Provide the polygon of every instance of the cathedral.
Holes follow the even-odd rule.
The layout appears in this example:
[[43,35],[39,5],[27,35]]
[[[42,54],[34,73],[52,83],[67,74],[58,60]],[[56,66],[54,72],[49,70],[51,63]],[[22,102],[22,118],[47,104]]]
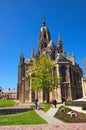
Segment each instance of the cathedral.
[[43,91],[35,92],[32,91],[31,87],[31,83],[30,79],[26,76],[28,72],[28,66],[30,66],[32,61],[33,61],[35,57],[39,57],[45,54],[46,56],[50,56],[53,61],[55,62],[55,66],[54,68],[55,74],[63,78],[62,79],[60,86],[59,84],[56,90],[55,88],[52,93],[51,91],[49,94],[49,100],[54,98],[57,99],[58,102],[61,102],[62,98],[64,97],[66,101],[71,101],[75,99],[78,99],[82,97],[82,81],[81,83],[82,77],[82,70],[79,66],[75,61],[74,55],[69,56],[71,55],[66,56],[66,53],[64,49],[62,40],[59,33],[58,38],[58,44],[56,45],[51,38],[51,36],[48,28],[46,25],[46,23],[44,19],[42,22],[42,25],[40,29],[38,41],[38,51],[35,55],[34,50],[33,48],[32,51],[31,56],[30,58],[26,58],[22,55],[24,54],[20,54],[20,62],[18,66],[18,76],[17,93],[17,99],[21,102],[33,102],[36,97],[37,96],[40,102],[46,102],[46,100],[45,95]]

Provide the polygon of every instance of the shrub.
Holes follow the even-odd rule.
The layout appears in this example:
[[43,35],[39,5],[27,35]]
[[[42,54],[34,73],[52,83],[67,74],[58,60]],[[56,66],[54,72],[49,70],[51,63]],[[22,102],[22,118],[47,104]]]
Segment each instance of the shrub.
[[86,104],[85,104],[83,105],[82,106],[82,110],[86,110]]
[[75,106],[81,106],[86,104],[86,101],[69,101],[64,103],[66,104],[64,105]]

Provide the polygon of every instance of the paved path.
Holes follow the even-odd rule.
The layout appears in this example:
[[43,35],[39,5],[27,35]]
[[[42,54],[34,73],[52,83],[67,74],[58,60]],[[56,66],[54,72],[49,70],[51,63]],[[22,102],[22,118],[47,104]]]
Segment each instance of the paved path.
[[[59,106],[56,107],[58,108],[52,108],[46,113],[42,112],[44,111],[38,110],[40,111],[35,110],[38,114],[48,122],[48,124],[42,125],[44,124],[40,125],[42,124],[38,125],[34,125],[36,124],[32,125],[22,125],[8,126],[0,126],[0,130],[86,130],[86,123],[65,123],[57,119],[56,119],[53,117],[57,110],[58,110]],[[77,110],[79,110],[78,108]]]
[[[40,116],[44,119],[49,123],[59,124],[63,124],[63,122],[51,116],[44,112],[40,110],[38,111],[39,110],[35,110],[39,116]],[[52,111],[52,110],[51,109],[51,111]]]
[[35,110],[39,116],[40,116],[44,119],[49,123],[59,124],[63,124],[65,123],[55,118],[54,117],[55,114],[58,110],[61,105],[57,105],[57,107],[56,108],[52,107],[54,108],[51,107],[48,111],[47,113],[46,111],[46,113],[40,110]]
[[77,124],[71,123],[72,124],[68,123],[64,123],[66,124],[50,124],[40,125],[42,124],[38,125],[21,125],[15,126],[17,125],[13,126],[0,126],[0,130],[86,130],[86,124],[84,123],[75,123]]

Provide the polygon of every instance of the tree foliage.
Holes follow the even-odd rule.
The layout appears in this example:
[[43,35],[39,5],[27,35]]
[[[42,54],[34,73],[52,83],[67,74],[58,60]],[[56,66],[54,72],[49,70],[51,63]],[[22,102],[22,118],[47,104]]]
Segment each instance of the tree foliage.
[[35,91],[42,90],[48,92],[49,92],[53,89],[58,87],[58,85],[60,82],[61,78],[54,74],[53,72],[55,65],[55,64],[51,59],[50,57],[46,57],[44,54],[44,56],[37,58],[36,58],[32,61],[32,65],[28,67],[30,76],[29,78],[31,79],[32,83],[32,89]]

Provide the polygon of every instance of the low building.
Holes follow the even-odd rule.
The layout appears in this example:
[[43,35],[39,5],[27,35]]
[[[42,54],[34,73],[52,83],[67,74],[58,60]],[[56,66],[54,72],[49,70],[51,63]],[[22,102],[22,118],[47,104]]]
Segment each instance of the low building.
[[17,90],[13,89],[2,89],[1,94],[1,99],[17,99]]

